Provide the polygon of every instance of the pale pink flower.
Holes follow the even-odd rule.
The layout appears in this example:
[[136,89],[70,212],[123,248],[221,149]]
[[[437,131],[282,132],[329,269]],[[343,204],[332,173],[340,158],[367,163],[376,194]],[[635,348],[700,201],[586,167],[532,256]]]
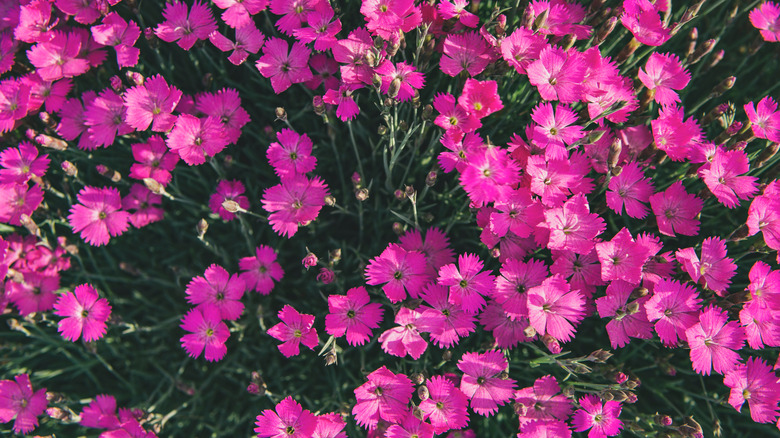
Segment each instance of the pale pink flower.
[[408,355],[415,360],[420,358],[427,348],[427,343],[419,333],[416,323],[419,316],[419,312],[405,307],[401,307],[395,317],[395,322],[398,326],[387,330],[380,336],[378,340],[382,345],[382,350],[391,355],[399,357],[404,357]]

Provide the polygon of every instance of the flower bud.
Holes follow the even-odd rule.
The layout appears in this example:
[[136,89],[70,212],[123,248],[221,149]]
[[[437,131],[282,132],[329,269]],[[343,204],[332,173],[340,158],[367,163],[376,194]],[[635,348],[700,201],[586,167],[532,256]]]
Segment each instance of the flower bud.
[[321,116],[325,113],[326,109],[322,96],[317,95],[313,97],[312,102],[313,108],[316,115]]
[[56,138],[44,134],[40,134],[33,137],[34,141],[41,146],[60,151],[64,151],[68,148],[68,144],[64,141],[60,139]]
[[336,204],[336,199],[334,196],[330,195],[329,195],[324,198],[324,203],[330,207],[334,207]]
[[592,361],[598,363],[606,363],[607,360],[613,356],[611,352],[602,349],[598,349],[587,356],[585,360]]
[[429,104],[428,104],[423,107],[422,114],[422,119],[427,122],[432,122],[435,118],[433,115],[433,107]]
[[196,229],[198,233],[198,238],[201,240],[207,231],[209,226],[205,219],[201,218],[197,224]]
[[404,198],[405,200],[405,192],[399,189],[396,189],[394,192],[394,196],[397,200],[402,201]]
[[319,273],[316,277],[316,279],[326,285],[331,284],[335,279],[335,273],[331,270],[325,267],[321,268]]
[[442,360],[446,362],[451,360],[452,358],[452,352],[449,350],[445,350],[442,354]]
[[241,207],[236,201],[227,199],[222,203],[222,207],[227,211],[234,214],[238,212],[244,213],[247,211]]
[[622,384],[628,381],[628,377],[625,373],[621,372],[618,372],[614,375],[613,380],[618,384]]
[[700,61],[701,59],[712,51],[718,40],[713,39],[709,39],[700,45],[688,59],[687,65],[692,65]]
[[331,350],[325,355],[324,360],[326,366],[329,366],[337,363],[337,356],[334,350]]
[[417,392],[419,398],[423,401],[429,398],[429,391],[427,387],[428,386],[422,386],[418,387]]
[[246,390],[251,394],[255,395],[259,395],[260,393],[260,388],[257,384],[253,383],[251,383],[247,386]]
[[549,15],[549,9],[545,9],[542,13],[537,16],[536,17],[533,22],[533,30],[537,30],[545,26]]
[[318,258],[317,257],[314,253],[310,252],[309,251],[303,259],[302,258],[302,263],[305,268],[308,269],[311,267],[316,266],[318,262]]
[[71,162],[66,160],[67,161],[63,161],[61,165],[62,169],[68,176],[75,177],[78,175],[78,170],[75,165]]
[[141,73],[132,71],[127,71],[126,73],[126,77],[129,82],[133,85],[138,86],[143,85],[145,81],[145,78]]
[[404,230],[404,229],[401,223],[397,222],[394,222],[392,225],[393,232],[397,235],[399,235],[403,234]]
[[663,415],[657,414],[654,417],[654,422],[659,425],[668,427],[672,425],[673,422],[671,417],[667,415]]
[[594,40],[594,45],[599,45],[605,41],[608,36],[612,33],[615,28],[618,21],[618,17],[612,16],[604,23],[598,31]]
[[275,110],[275,114],[276,120],[287,121],[287,114],[286,110],[282,107],[277,107]]
[[366,188],[361,188],[355,191],[355,193],[356,199],[361,202],[366,201],[369,197],[369,190]]
[[342,249],[339,248],[332,250],[329,253],[330,264],[336,264],[341,260],[342,254],[341,250]]
[[110,78],[110,83],[111,87],[114,91],[118,93],[122,93],[124,90],[124,86],[121,79],[116,75],[115,75]]
[[402,82],[400,78],[395,78],[390,84],[388,88],[388,96],[392,98],[396,98],[398,95]]
[[719,96],[733,87],[736,81],[736,76],[730,76],[725,79],[718,84],[712,91],[710,95],[711,99]]

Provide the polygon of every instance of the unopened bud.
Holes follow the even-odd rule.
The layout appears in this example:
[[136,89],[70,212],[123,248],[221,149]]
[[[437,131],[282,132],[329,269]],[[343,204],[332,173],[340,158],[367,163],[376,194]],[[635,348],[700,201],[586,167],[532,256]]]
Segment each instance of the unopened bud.
[[207,231],[209,226],[205,219],[201,218],[197,224],[196,229],[198,233],[198,238],[201,240]]
[[163,194],[165,191],[164,187],[156,180],[152,178],[144,178],[143,181],[145,186],[153,193],[159,195]]
[[132,84],[138,86],[143,85],[145,81],[145,77],[140,73],[139,72],[127,71],[126,76],[127,80]]
[[50,417],[62,421],[67,420],[71,417],[69,413],[59,408],[55,407],[50,407],[46,409],[46,414]]
[[427,386],[422,386],[418,387],[417,393],[419,398],[423,401],[429,398],[430,395]]
[[669,415],[664,415],[656,414],[654,417],[654,422],[659,425],[668,427],[672,425],[673,423],[672,419]]
[[451,360],[452,358],[452,352],[449,350],[445,350],[442,354],[442,360],[446,362]]
[[62,169],[68,176],[75,177],[78,175],[78,170],[76,166],[71,162],[66,160],[67,161],[63,161],[61,165]]
[[683,434],[684,437],[689,438],[703,438],[704,434],[702,429],[699,423],[694,420],[693,417],[689,417],[684,420],[684,424],[679,427],[678,431]]
[[113,170],[102,164],[98,164],[95,169],[104,177],[109,178],[113,182],[118,182],[122,180],[121,175],[118,171]]
[[635,389],[636,388],[640,385],[641,382],[638,380],[630,380],[626,381],[624,386],[628,389],[631,390]]
[[56,138],[43,134],[38,135],[34,136],[34,141],[41,146],[60,151],[64,151],[68,148],[68,144],[64,141],[60,139]]
[[246,390],[251,394],[256,395],[260,394],[260,386],[254,383],[250,383],[247,387]]
[[415,108],[419,108],[421,105],[421,98],[418,90],[414,90],[414,93],[412,99],[412,106]]
[[421,116],[423,120],[427,122],[431,122],[435,119],[433,116],[433,107],[429,104],[428,104],[423,107],[422,114]]
[[780,143],[774,142],[768,145],[758,156],[754,163],[754,167],[757,168],[763,167],[772,157],[774,157],[778,150]]
[[413,186],[405,186],[404,191],[406,197],[410,199],[414,202],[414,200],[416,197],[416,191]]
[[613,16],[608,19],[601,27],[598,32],[594,41],[594,45],[599,45],[605,41],[608,36],[612,33],[616,26],[618,22],[618,18]]
[[683,15],[680,21],[682,23],[688,22],[698,15],[700,9],[706,0],[701,0],[688,8]]
[[366,201],[369,197],[369,190],[366,188],[361,188],[355,191],[355,193],[356,199],[361,202]]
[[433,222],[434,218],[434,215],[430,212],[424,212],[420,216],[423,222],[428,223],[429,223]]
[[549,9],[545,9],[542,13],[537,16],[536,17],[533,22],[533,30],[536,30],[540,28],[545,27],[549,14]]
[[397,222],[395,222],[392,224],[392,228],[393,232],[397,235],[399,235],[403,234],[404,230],[404,229],[401,223]]
[[377,133],[381,136],[383,136],[387,134],[388,133],[388,129],[386,125],[380,124],[377,129]]
[[437,178],[438,175],[436,171],[431,171],[427,174],[426,178],[425,183],[427,187],[432,187],[436,184]]
[[325,267],[321,268],[319,273],[316,277],[316,279],[326,285],[332,283],[335,279],[335,273],[331,270]]
[[605,362],[614,355],[610,351],[599,349],[587,355],[586,360],[591,361],[598,363],[607,363]]
[[372,84],[374,87],[374,88],[378,90],[381,87],[382,83],[382,77],[378,74],[375,73],[372,77]]
[[124,86],[121,79],[116,75],[115,75],[110,78],[110,83],[111,87],[116,93],[120,93],[124,90]]
[[393,99],[388,97],[383,100],[383,103],[384,107],[389,108],[393,106],[394,105],[394,101]]
[[351,177],[351,181],[354,187],[356,188],[361,186],[362,184],[362,179],[361,175],[357,172],[353,172],[352,176]]
[[342,255],[341,248],[336,248],[338,249],[331,250],[329,253],[329,258],[331,263],[334,264],[338,263],[341,259]]
[[523,329],[523,333],[525,337],[529,338],[533,338],[537,333],[535,329],[531,326],[529,325]]
[[622,151],[622,142],[619,138],[615,138],[610,145],[607,161],[608,169],[611,170],[615,169],[619,161],[620,156]]
[[307,252],[306,256],[302,259],[302,263],[305,268],[308,269],[311,267],[316,266],[318,262],[318,258],[315,254],[311,252]]
[[626,307],[626,312],[630,315],[636,314],[639,310],[639,304],[636,302],[635,302],[628,304]]
[[688,59],[687,65],[692,65],[698,62],[705,56],[711,52],[715,46],[718,40],[713,39],[709,39],[700,45]]
[[405,192],[399,189],[396,189],[394,192],[394,196],[397,200],[401,201],[405,199]]
[[39,228],[29,215],[25,214],[21,214],[19,220],[22,226],[23,226],[28,230],[31,235],[40,236],[40,232]]
[[400,90],[400,87],[402,83],[400,78],[395,78],[390,84],[388,88],[388,96],[392,98],[396,98],[397,97]]
[[324,102],[322,96],[317,95],[313,97],[312,101],[313,109],[316,115],[321,116],[325,113],[326,109],[325,103]]
[[227,211],[234,214],[238,212],[244,213],[247,211],[241,207],[236,201],[228,199],[227,199],[222,203],[222,207]]
[[725,79],[718,84],[712,91],[710,97],[712,98],[717,97],[721,95],[725,92],[731,89],[734,85],[736,81],[736,76],[730,76]]
[[618,384],[622,384],[628,381],[628,377],[625,373],[621,372],[619,372],[614,375],[613,380]]
[[336,353],[332,350],[325,355],[324,360],[326,366],[329,366],[337,363],[337,357]]
[[702,72],[705,72],[716,66],[724,58],[725,54],[725,50],[721,49],[714,54],[707,63],[702,70]]
[[324,203],[330,207],[334,207],[336,204],[336,199],[334,196],[330,195],[329,195],[324,198]]
[[286,110],[282,107],[277,107],[275,110],[275,114],[276,120],[286,121],[287,119],[287,114]]

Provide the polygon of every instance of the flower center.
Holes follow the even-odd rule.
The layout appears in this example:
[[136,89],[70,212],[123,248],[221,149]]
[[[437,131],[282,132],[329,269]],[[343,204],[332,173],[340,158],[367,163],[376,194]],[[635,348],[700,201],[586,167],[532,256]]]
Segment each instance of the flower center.
[[557,128],[553,127],[549,129],[549,131],[551,135],[555,136],[559,133],[558,132]]
[[293,334],[293,335],[295,338],[299,338],[302,337],[302,333],[301,330],[297,329],[296,329]]
[[349,310],[347,313],[347,317],[349,318],[353,318],[355,317],[355,313],[354,310]]
[[212,328],[208,328],[205,333],[207,337],[210,337],[214,335],[214,330]]
[[290,426],[287,426],[285,430],[285,433],[288,435],[292,436],[295,432],[295,431],[294,427]]
[[403,277],[403,273],[400,271],[396,271],[393,275],[396,280],[401,280]]

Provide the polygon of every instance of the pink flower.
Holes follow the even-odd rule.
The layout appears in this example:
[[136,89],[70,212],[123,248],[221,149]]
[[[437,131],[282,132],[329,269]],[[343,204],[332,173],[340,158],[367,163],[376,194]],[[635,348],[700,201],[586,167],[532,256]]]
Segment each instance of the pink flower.
[[439,93],[434,96],[433,106],[440,115],[433,121],[436,125],[448,131],[452,130],[456,132],[469,133],[481,127],[481,123],[478,118],[460,103],[456,103],[456,99],[450,94]]
[[424,241],[420,231],[413,229],[408,231],[400,237],[400,246],[408,251],[416,251],[422,253],[426,257],[431,277],[435,276],[441,266],[455,261],[454,253],[450,247],[450,243],[446,234],[438,228],[433,227],[426,230]]
[[224,52],[233,51],[227,58],[233,65],[240,65],[246,60],[250,53],[256,54],[262,46],[264,42],[264,37],[252,22],[236,29],[235,43],[217,31],[213,32],[209,35],[209,40],[220,50]]
[[[766,96],[755,105],[752,101],[744,105],[744,109],[748,118],[750,121],[753,134],[758,138],[767,139],[774,142],[780,142],[780,113],[776,102],[770,96]],[[780,14],[780,7],[778,11]]]
[[162,41],[171,42],[177,41],[177,43],[183,50],[188,50],[199,40],[204,40],[208,38],[211,33],[217,29],[216,23],[209,7],[196,0],[188,12],[187,3],[181,2],[168,3],[165,9],[162,13],[166,21],[158,25],[154,32]]
[[399,326],[386,330],[378,339],[382,344],[382,350],[389,354],[399,357],[405,357],[407,354],[415,360],[420,358],[427,348],[427,343],[421,336],[416,325],[419,314],[417,311],[405,307],[401,307],[395,317],[395,322]]
[[333,56],[336,62],[342,64],[340,70],[342,79],[346,84],[367,85],[372,83],[373,70],[369,64],[365,61],[365,56],[373,47],[373,42],[371,36],[365,28],[361,27],[351,31],[347,39],[338,41],[332,48]]
[[433,438],[434,432],[434,428],[431,424],[427,423],[417,416],[413,410],[407,410],[406,415],[399,421],[394,424],[390,425],[385,433],[385,438]]
[[523,27],[519,27],[509,36],[503,39],[501,43],[500,48],[503,57],[519,74],[526,74],[526,69],[530,64],[538,59],[541,52],[545,47],[546,41],[543,35],[534,32],[529,29]]
[[69,16],[73,16],[76,22],[83,24],[90,24],[97,20],[101,15],[99,8],[98,2],[94,1],[74,0],[55,0],[57,8]]
[[458,99],[458,103],[470,113],[474,115],[478,120],[504,108],[497,90],[498,85],[496,81],[479,81],[471,78],[467,78],[463,88],[461,96]]
[[514,396],[515,402],[519,409],[518,412],[521,427],[531,422],[541,420],[560,420],[565,421],[572,409],[572,405],[568,398],[561,393],[561,389],[554,376],[548,375],[536,380],[532,387],[525,388],[517,391]]
[[[10,17],[17,15],[18,20],[18,24],[15,29],[11,26],[15,38],[21,41],[29,43],[50,41],[54,36],[51,31],[60,21],[56,13],[52,18],[52,2],[47,0],[30,1],[26,4],[14,3],[7,3],[3,11]],[[13,23],[13,19],[9,18],[10,24]],[[16,13],[18,9],[18,15]]]
[[294,31],[300,28],[306,20],[307,14],[314,10],[314,6],[319,2],[316,0],[271,0],[270,7],[271,13],[283,16],[276,20],[276,27],[283,33],[292,36]]
[[23,317],[32,313],[48,311],[54,306],[57,296],[54,292],[59,288],[60,284],[59,274],[47,275],[35,272],[27,271],[23,273],[23,282],[19,283],[12,281],[7,282],[5,286],[7,300],[13,303]]
[[329,312],[325,319],[326,332],[332,336],[339,337],[346,335],[347,341],[351,346],[363,345],[371,338],[372,330],[378,328],[384,314],[380,303],[370,303],[370,298],[365,288],[361,286],[349,289],[345,295],[328,295],[328,304]]
[[571,189],[575,186],[576,176],[571,167],[571,163],[567,160],[546,159],[545,157],[537,155],[528,156],[527,163],[526,172],[530,180],[530,188],[532,192],[540,196],[543,204],[548,207],[560,207],[571,193]]
[[239,259],[239,268],[242,270],[241,277],[244,281],[248,290],[253,289],[262,295],[268,295],[274,286],[275,282],[279,282],[284,277],[284,272],[277,260],[277,256],[273,248],[265,245],[260,245],[256,250],[255,256],[246,257]]
[[317,417],[317,426],[313,433],[312,438],[347,438],[346,432],[343,431],[346,426],[346,423],[339,414],[332,412],[333,413],[322,414]]
[[634,240],[627,228],[624,227],[615,235],[611,241],[597,243],[595,246],[602,269],[602,281],[619,280],[623,280],[632,284],[636,285],[640,283],[642,275],[642,268],[644,264],[650,256],[649,248]]
[[278,346],[279,351],[287,358],[300,354],[300,343],[312,350],[319,342],[316,330],[313,326],[315,317],[313,315],[301,314],[290,305],[286,305],[277,313],[282,322],[281,322],[266,331],[269,335],[283,343]]
[[512,399],[516,381],[498,376],[508,368],[508,361],[500,351],[493,350],[481,354],[474,352],[465,353],[458,363],[458,369],[464,373],[461,379],[460,389],[470,400],[471,408],[478,414],[484,416],[493,416],[497,411],[499,406],[504,404]]
[[0,81],[0,134],[10,131],[13,129],[17,121],[22,119],[27,115],[31,98],[31,87],[22,80],[10,79]]
[[274,231],[283,236],[290,238],[297,232],[299,226],[304,226],[316,219],[322,207],[325,203],[325,197],[329,194],[327,185],[317,176],[310,180],[306,177],[301,175],[295,175],[288,178],[283,178],[280,184],[265,190],[262,199],[263,209],[270,213],[269,220]]
[[623,427],[623,423],[619,418],[622,408],[621,404],[616,401],[607,401],[602,404],[598,396],[594,395],[587,395],[579,399],[579,403],[582,408],[577,410],[572,417],[572,424],[576,432],[583,432],[590,429],[588,434],[588,438],[599,438],[618,435]]
[[382,82],[380,87],[381,93],[388,94],[392,84],[397,89],[395,98],[399,101],[409,101],[414,97],[415,91],[420,89],[424,86],[425,80],[423,73],[416,71],[415,67],[404,62],[394,64],[390,61],[386,60],[378,67],[373,71],[377,74],[381,76]]
[[431,376],[425,384],[428,390],[429,397],[421,402],[419,406],[420,410],[424,413],[424,418],[430,422],[434,428],[434,433],[439,434],[443,433],[451,429],[459,429],[468,425],[468,418],[467,407],[468,399],[464,393],[459,389],[448,379],[444,376]]
[[321,2],[316,4],[315,9],[306,15],[306,21],[309,27],[302,27],[293,31],[294,36],[300,41],[304,43],[314,42],[314,49],[318,51],[326,51],[331,49],[337,42],[336,35],[341,31],[342,27],[341,21],[337,17],[334,21],[334,11],[330,4],[326,2]]
[[87,407],[84,407],[80,414],[81,420],[79,424],[85,427],[114,430],[120,427],[119,420],[116,413],[117,409],[116,399],[112,395],[100,394],[93,399]]
[[688,284],[683,284],[674,280],[664,279],[655,284],[652,296],[644,304],[648,320],[655,321],[655,329],[663,343],[667,346],[676,346],[679,340],[685,340],[685,331],[698,322],[698,312],[701,307],[701,300],[698,296],[696,288]]
[[53,36],[49,41],[39,42],[27,51],[29,61],[37,68],[37,72],[44,81],[54,81],[64,77],[74,77],[82,74],[89,70],[90,66],[88,60],[80,56],[82,47],[80,39],[77,33],[72,31],[68,33],[58,30],[53,32]]
[[649,197],[649,201],[652,209],[656,217],[659,232],[665,235],[674,237],[675,233],[683,235],[694,236],[698,234],[700,222],[697,217],[703,206],[703,201],[694,195],[687,193],[681,181],[676,181],[663,192],[659,192]]
[[335,76],[339,69],[339,65],[332,57],[322,53],[316,53],[310,58],[309,65],[314,71],[313,77],[304,84],[312,90],[316,89],[322,84],[325,90],[338,89],[340,83],[339,79]]
[[530,236],[538,224],[544,221],[543,208],[540,202],[532,197],[530,190],[526,188],[521,188],[508,192],[507,196],[494,202],[495,211],[490,214],[490,231],[498,236],[504,237],[508,232],[510,232],[522,238]]
[[575,331],[575,326],[585,317],[585,299],[579,290],[571,290],[568,282],[559,274],[554,274],[546,279],[538,286],[533,287],[528,290],[528,312],[531,325],[539,335],[549,334],[557,340],[564,341],[570,340]]
[[256,417],[256,427],[254,431],[260,438],[310,438],[318,424],[317,417],[308,410],[304,410],[300,404],[295,401],[290,395],[276,405],[275,411],[267,409],[261,414]]
[[317,160],[312,155],[312,148],[313,144],[309,137],[305,134],[299,134],[292,130],[285,128],[277,134],[277,141],[270,144],[267,150],[267,157],[275,172],[281,177],[297,174],[304,174],[311,171],[315,168]]
[[92,36],[97,43],[108,46],[113,46],[116,52],[117,63],[120,68],[125,67],[132,67],[136,65],[140,54],[140,50],[134,46],[141,33],[139,26],[132,20],[125,22],[120,15],[113,11],[103,18],[102,24],[91,27]]
[[546,224],[550,231],[547,247],[554,250],[569,250],[579,254],[587,254],[594,248],[594,239],[604,231],[606,226],[605,222],[597,213],[590,213],[588,202],[584,195],[575,195],[564,203],[562,207],[551,209],[544,212]]
[[129,125],[140,131],[148,129],[150,124],[154,132],[165,132],[170,130],[177,118],[171,114],[178,104],[182,96],[182,92],[173,86],[169,86],[163,77],[158,74],[145,80],[144,84],[133,87],[125,92],[124,99],[127,110],[126,120]]
[[459,256],[457,266],[453,263],[441,267],[438,274],[438,284],[449,287],[449,301],[454,304],[459,305],[464,312],[471,315],[478,313],[486,304],[484,297],[492,294],[494,282],[494,277],[488,272],[482,270],[484,266],[483,262],[475,254],[464,253]]
[[272,87],[276,94],[283,92],[293,84],[304,82],[312,78],[312,73],[308,66],[309,59],[311,52],[304,44],[298,41],[293,43],[292,49],[288,49],[288,43],[280,38],[270,38],[263,48],[263,55],[256,63],[256,67],[264,77],[270,78]]
[[33,431],[38,425],[38,421],[37,417],[44,413],[48,404],[46,393],[46,388],[41,388],[34,392],[28,374],[15,375],[15,381],[7,380],[0,381],[0,422],[7,423],[15,418],[13,429],[14,433],[19,434],[27,434]]
[[178,154],[169,151],[165,144],[164,140],[158,136],[150,136],[146,143],[132,144],[132,150],[133,156],[136,161],[131,167],[130,172],[130,177],[142,180],[146,178],[151,178],[164,186],[168,184],[172,177],[171,173],[179,159]]
[[[82,105],[82,99],[88,108],[97,96],[93,91],[87,91],[82,94],[81,99],[76,98],[70,99],[64,102],[60,112],[61,116],[60,123],[56,126],[56,131],[63,139],[71,141],[81,136],[77,145],[79,149],[86,150],[94,150],[97,146],[88,134],[81,135],[88,129],[84,115],[84,105]],[[0,89],[2,89],[2,82],[0,82]],[[120,108],[124,111],[124,105]]]
[[660,46],[672,37],[669,29],[665,28],[658,11],[666,11],[665,3],[657,4],[647,0],[627,0],[623,2],[623,14],[621,17],[622,24],[633,34],[634,38],[643,44],[651,46]]
[[246,289],[244,281],[236,274],[231,276],[225,269],[218,265],[212,264],[205,271],[204,276],[194,277],[189,283],[186,288],[187,301],[198,308],[211,307],[218,309],[222,320],[238,320],[245,306],[240,301]]
[[573,125],[577,120],[577,114],[564,105],[559,105],[554,109],[551,103],[540,103],[534,109],[532,113],[532,120],[539,125],[534,127],[533,136],[533,140],[537,145],[545,150],[545,156],[550,159],[564,159],[568,158],[568,152],[564,146],[572,144],[583,138],[585,134],[581,126]]
[[241,101],[237,91],[229,88],[224,88],[214,93],[202,93],[197,96],[196,105],[196,109],[206,115],[217,118],[223,124],[222,129],[229,145],[235,143],[239,138],[241,134],[241,128],[250,121],[249,115],[241,106]]
[[742,349],[745,339],[745,333],[741,326],[735,321],[730,321],[726,312],[717,307],[710,305],[701,311],[699,315],[699,322],[687,329],[685,335],[690,348],[690,355],[694,371],[700,374],[709,375],[713,369],[720,374],[724,374],[736,368],[740,358],[739,354],[733,350]]
[[492,201],[503,199],[507,196],[511,187],[520,181],[519,166],[514,160],[510,159],[506,150],[498,147],[492,147],[476,151],[470,156],[460,176],[460,182],[471,199],[476,206],[483,206]]
[[398,32],[409,32],[420,24],[422,19],[421,13],[419,8],[415,6],[413,0],[364,0],[361,5],[360,11],[366,18],[368,29],[372,32],[380,37],[393,43],[398,43],[400,37]]
[[705,286],[723,296],[732,278],[736,271],[736,266],[731,258],[726,257],[727,253],[726,244],[722,239],[715,237],[709,237],[702,242],[701,260],[696,254],[693,248],[687,248],[681,249],[676,252],[676,260],[681,263],[683,268],[690,276],[695,283],[704,278]]
[[206,162],[206,157],[213,157],[227,146],[228,142],[224,132],[224,128],[220,120],[215,117],[210,116],[203,118],[198,118],[189,114],[182,114],[177,118],[173,128],[168,134],[166,141],[167,146],[181,157],[184,162],[191,166],[202,164]]
[[23,215],[30,216],[40,205],[43,200],[43,190],[36,184],[29,186],[25,183],[10,183],[8,184],[0,184],[0,223],[4,223],[17,226],[21,225],[21,219]]
[[419,306],[420,314],[415,324],[420,331],[429,333],[434,344],[441,348],[449,348],[458,343],[460,337],[465,337],[475,331],[474,317],[461,310],[460,306],[449,302],[449,295],[448,288],[442,285],[434,283],[429,283],[422,294],[422,298],[429,306]]
[[675,104],[672,104],[661,108],[659,112],[659,117],[651,122],[653,136],[656,146],[667,154],[672,161],[681,161],[686,159],[692,146],[701,138],[702,133],[697,121],[693,118],[684,121],[684,110]]
[[[34,72],[21,78],[21,83],[29,86],[29,100],[27,104],[27,113],[31,113],[45,105],[46,112],[52,112],[59,111],[62,107],[67,98],[72,88],[72,80],[67,78],[52,82],[42,80],[38,74]],[[19,93],[25,92],[26,88],[19,87]],[[20,109],[17,104],[17,111]]]
[[491,56],[488,44],[480,34],[476,32],[467,32],[460,34],[451,34],[447,36],[443,44],[443,54],[439,66],[442,72],[453,77],[465,70],[471,77],[475,76],[483,71],[491,60]]
[[197,358],[205,351],[205,359],[210,362],[221,360],[227,352],[226,341],[229,337],[229,330],[226,324],[222,321],[220,309],[211,305],[204,305],[190,310],[182,319],[180,327],[191,334],[182,335],[181,344],[190,357]]
[[547,46],[540,52],[539,59],[528,65],[527,72],[530,83],[536,86],[542,98],[546,100],[558,100],[562,103],[572,103],[578,101],[582,92],[582,83],[585,76],[585,65],[576,50],[567,51],[556,46]]
[[774,42],[780,41],[780,8],[775,2],[765,2],[750,11],[749,16],[750,21],[753,26],[760,30],[761,35],[765,41]]
[[91,342],[102,338],[106,331],[106,323],[111,313],[111,307],[106,298],[98,298],[98,293],[90,284],[84,284],[76,287],[74,291],[61,294],[54,305],[55,314],[65,318],[59,321],[58,330],[66,340],[74,342],[83,335],[84,342]]
[[118,189],[109,187],[99,188],[88,186],[81,189],[77,197],[79,203],[71,207],[68,219],[74,231],[80,232],[83,239],[88,243],[94,246],[101,246],[107,244],[111,237],[119,236],[129,228],[129,213],[121,210],[121,199]]
[[236,218],[236,214],[225,209],[223,205],[225,201],[231,201],[236,202],[241,209],[248,210],[250,206],[247,196],[243,195],[245,191],[244,185],[239,180],[230,180],[226,181],[220,181],[216,188],[216,192],[212,194],[209,200],[209,206],[212,212],[219,214],[224,221],[230,221]]
[[385,365],[367,375],[367,382],[354,390],[357,402],[351,411],[358,425],[371,430],[375,430],[380,419],[393,422],[401,420],[407,409],[407,405],[414,390],[414,386],[408,377],[403,374],[393,374]]
[[390,301],[394,303],[406,299],[407,293],[413,298],[417,298],[429,279],[427,273],[425,256],[416,251],[408,251],[396,244],[390,244],[381,254],[370,261],[365,271],[366,283],[375,287],[384,283],[383,290]]
[[269,0],[215,0],[214,4],[221,9],[225,9],[221,16],[227,25],[233,28],[240,28],[249,25],[253,25],[252,16],[267,8]]
[[743,150],[732,150],[728,151],[718,151],[713,158],[709,168],[702,168],[699,172],[710,191],[715,195],[719,202],[729,208],[734,208],[739,205],[738,199],[750,199],[758,190],[757,183],[758,177],[742,175],[749,171],[749,163],[747,155]]
[[106,88],[99,95],[99,96],[87,104],[84,113],[84,123],[88,128],[89,139],[96,145],[107,147],[112,145],[117,135],[124,135],[133,131],[132,127],[126,123],[126,108],[124,102],[120,96],[110,89]]
[[629,217],[641,219],[647,215],[648,209],[644,203],[647,203],[653,193],[653,186],[649,179],[644,177],[644,175],[638,164],[633,161],[621,167],[620,173],[610,179],[608,186],[608,190],[606,194],[607,204],[611,209],[622,216],[624,205],[626,213]]
[[766,187],[762,195],[754,199],[749,208],[748,213],[748,217],[746,222],[749,231],[749,235],[754,235],[762,231],[763,238],[768,247],[776,250],[780,250],[780,199],[780,185],[776,179]]
[[778,416],[778,403],[780,399],[780,384],[775,374],[770,367],[760,358],[750,357],[745,364],[739,364],[734,370],[727,372],[724,378],[724,385],[728,386],[731,390],[728,402],[739,412],[746,400],[750,409],[751,418],[758,423],[774,423]]
[[597,299],[595,303],[600,317],[605,318],[611,318],[606,327],[612,348],[622,348],[630,342],[630,337],[642,339],[648,339],[652,337],[652,325],[649,321],[643,304],[648,300],[647,296],[629,302],[635,287],[630,283],[620,280],[615,280],[610,283],[606,291],[606,296]]
[[511,258],[504,261],[500,270],[501,276],[496,277],[493,297],[496,301],[510,317],[518,319],[523,317],[527,318],[528,313],[527,304],[527,292],[530,288],[538,286],[548,277],[548,269],[544,262],[530,258],[527,264]]
[[352,92],[361,87],[357,84],[341,82],[337,89],[328,89],[322,98],[323,102],[333,105],[337,105],[336,114],[342,121],[349,121],[356,117],[360,112],[359,108],[352,95]]
[[648,59],[644,69],[640,69],[638,73],[638,77],[645,86],[652,91],[655,101],[664,106],[672,104],[676,102],[680,102],[679,96],[674,90],[680,90],[684,88],[690,80],[690,74],[681,64],[679,59],[676,55],[667,53],[663,54],[653,52]]

